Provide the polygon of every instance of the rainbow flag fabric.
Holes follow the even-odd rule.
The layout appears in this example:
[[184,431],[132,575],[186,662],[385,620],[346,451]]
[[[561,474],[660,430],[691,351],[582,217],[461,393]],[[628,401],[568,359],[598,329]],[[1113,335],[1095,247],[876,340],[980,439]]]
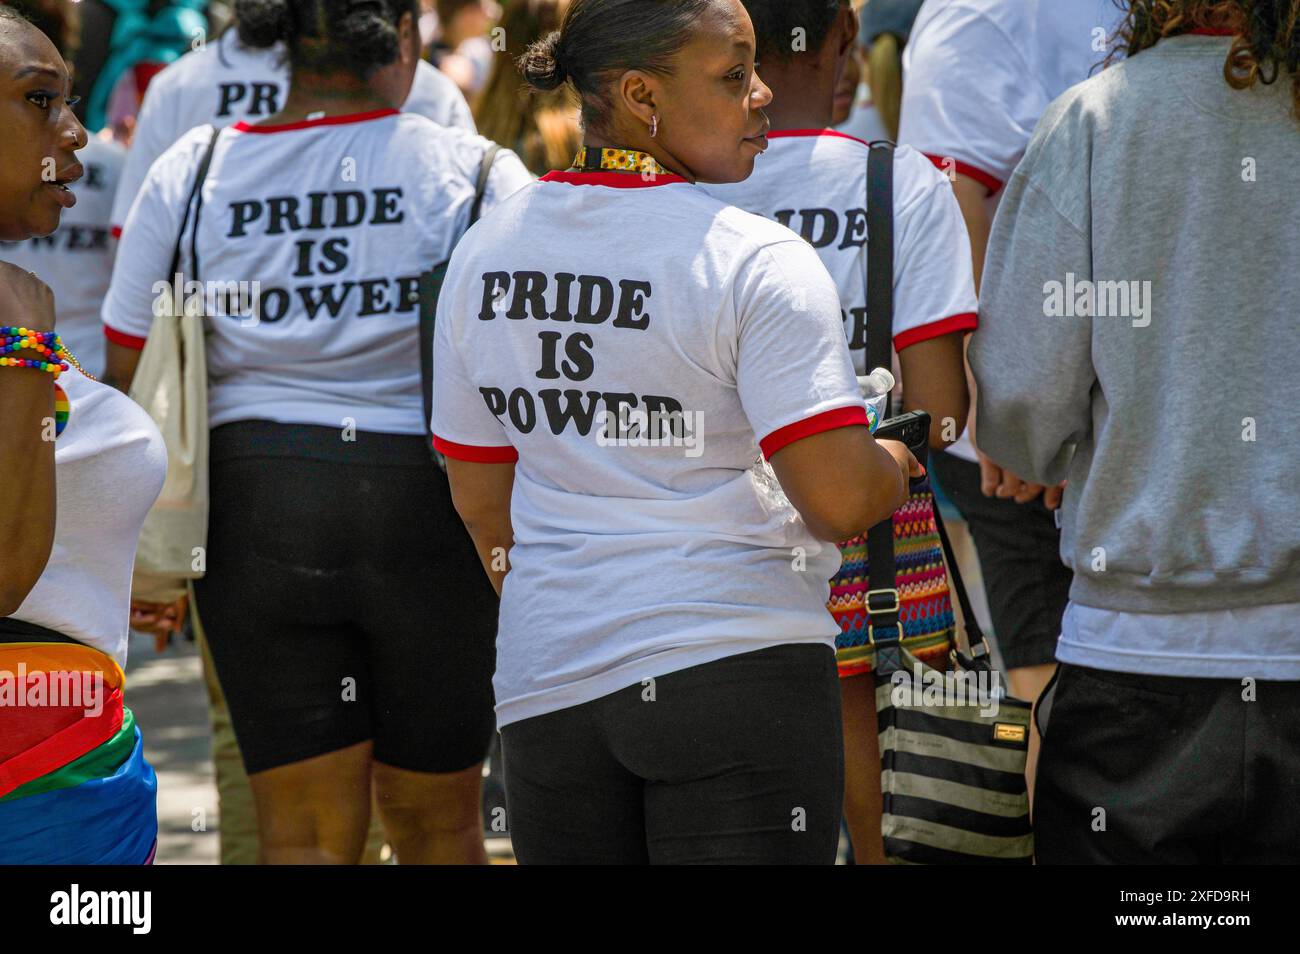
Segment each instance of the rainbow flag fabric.
[[113,658],[81,643],[0,643],[0,833],[0,864],[150,864],[157,839],[156,775],[144,758],[141,734],[130,710],[122,704],[123,674]]

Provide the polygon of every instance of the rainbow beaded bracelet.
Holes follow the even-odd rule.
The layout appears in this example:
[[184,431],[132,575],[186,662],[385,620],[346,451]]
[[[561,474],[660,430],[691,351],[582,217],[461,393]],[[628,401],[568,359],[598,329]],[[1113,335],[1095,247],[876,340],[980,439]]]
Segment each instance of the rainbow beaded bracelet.
[[[52,373],[56,377],[70,366],[65,359],[73,359],[55,332],[42,332],[16,326],[0,327],[0,367],[25,367]],[[40,358],[21,358],[3,356],[22,350],[35,351]]]

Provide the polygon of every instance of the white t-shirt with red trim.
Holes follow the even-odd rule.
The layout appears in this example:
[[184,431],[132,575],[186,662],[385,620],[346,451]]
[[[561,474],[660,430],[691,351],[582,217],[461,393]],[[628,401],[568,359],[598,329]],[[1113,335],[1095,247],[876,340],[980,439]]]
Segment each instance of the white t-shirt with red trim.
[[[211,426],[252,419],[405,434],[426,434],[418,355],[418,276],[446,258],[467,226],[482,158],[490,141],[395,109],[272,126],[238,123],[220,133],[205,183],[197,239],[198,273],[207,310]],[[129,216],[102,315],[108,339],[132,347],[144,347],[199,160],[211,139],[212,126],[193,129],[155,163]],[[533,178],[514,154],[502,149],[494,163],[482,204],[483,214]],[[187,281],[195,274],[189,254],[191,223],[183,247],[182,268]]]
[[1100,68],[1108,52],[1108,40],[1123,12],[1110,0],[927,0],[917,17],[903,55],[904,78],[899,141],[917,149],[950,174],[962,173],[980,182],[995,196],[1023,155],[1036,124],[1050,102]]
[[[964,174],[987,187],[990,216],[996,213],[1002,187],[1024,154],[1038,120],[1051,101],[1098,69],[1108,53],[1107,42],[1123,12],[1110,0],[927,0],[917,17],[902,56],[904,76],[899,141],[926,155],[947,177]],[[948,451],[970,462],[977,458],[966,433]]]
[[553,173],[515,195],[469,232],[454,254],[437,313],[433,425],[435,443],[447,456],[478,462],[516,461],[511,513],[515,538],[501,604],[495,689],[499,725],[590,701],[652,677],[781,643],[832,643],[838,627],[825,611],[829,579],[840,563],[837,547],[814,539],[762,460],[789,443],[822,430],[867,423],[842,328],[835,285],[810,245],[780,225],[723,204],[677,176],[642,177],[624,173]]
[[[785,130],[769,132],[769,149],[756,160],[753,174],[741,183],[703,186],[714,197],[793,228],[816,249],[839,291],[844,328],[857,373],[866,374],[867,282],[867,143],[834,130]],[[897,148],[894,163],[894,290],[893,345],[896,350],[943,335],[969,332],[977,326],[976,303],[967,232],[949,181],[922,156],[908,147]]]
[[[225,126],[240,120],[258,121],[276,113],[283,104],[290,77],[285,51],[281,43],[265,50],[245,47],[233,28],[198,50],[190,52],[165,68],[148,84],[113,207],[112,224],[119,235],[131,206],[153,162],[186,132],[203,124]],[[422,61],[417,66],[416,75],[403,111],[425,116],[438,124],[476,130],[470,109],[455,83],[430,64]]]

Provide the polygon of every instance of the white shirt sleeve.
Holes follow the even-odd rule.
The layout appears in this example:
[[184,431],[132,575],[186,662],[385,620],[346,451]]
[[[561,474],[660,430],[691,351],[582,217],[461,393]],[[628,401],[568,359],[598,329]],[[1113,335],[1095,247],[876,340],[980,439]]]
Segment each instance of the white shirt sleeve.
[[460,284],[458,263],[454,258],[447,274],[437,308],[434,335],[433,390],[431,429],[435,448],[447,457],[477,463],[510,463],[518,460],[518,452],[511,444],[505,426],[489,409],[482,394],[472,381],[456,343],[455,321],[457,288]]
[[417,65],[416,74],[406,101],[403,105],[403,111],[423,116],[441,125],[460,128],[472,133],[477,131],[470,108],[458,86],[435,67],[422,59]]
[[839,297],[834,282],[814,250],[800,239],[764,246],[740,268],[734,283],[735,325],[729,329],[735,340],[719,344],[734,347],[737,393],[763,452],[768,457],[790,443],[829,429],[867,423],[865,405],[859,391],[840,316]]
[[151,168],[127,216],[108,291],[101,312],[105,333],[109,340],[128,347],[143,348],[154,318],[154,303],[158,296],[157,283],[173,281],[166,273],[170,265],[186,202],[200,158],[211,137],[212,126],[203,126],[193,130],[163,154]]
[[493,208],[503,202],[520,189],[533,182],[534,178],[514,152],[503,147],[495,157],[490,171],[480,213],[484,216]]
[[916,151],[901,146],[895,153],[896,181],[905,187],[906,195],[897,195],[895,227],[895,254],[893,344],[897,351],[926,340],[948,334],[973,331],[977,326],[977,305],[968,233],[956,198],[946,178]]
[[137,120],[134,133],[114,198],[110,223],[116,236],[120,236],[133,202],[144,182],[152,165],[187,129],[176,127],[177,111],[173,102],[174,91],[166,76],[160,75],[148,86]]
[[989,18],[960,4],[951,4],[925,23],[921,31],[913,34],[903,54],[904,75],[899,142],[913,147],[946,171],[967,175],[987,186],[991,195],[999,190],[1016,166],[1048,101],[1039,82],[1011,38]]

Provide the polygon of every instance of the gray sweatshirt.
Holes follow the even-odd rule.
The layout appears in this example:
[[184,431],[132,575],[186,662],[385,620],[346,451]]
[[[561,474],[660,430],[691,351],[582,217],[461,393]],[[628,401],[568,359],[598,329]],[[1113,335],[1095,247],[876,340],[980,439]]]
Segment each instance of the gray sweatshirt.
[[1076,572],[1070,598],[1080,605],[1124,612],[1170,614],[1300,602],[1300,122],[1293,118],[1290,77],[1246,91],[1231,90],[1222,77],[1228,38],[1172,37],[1069,90],[1046,111],[998,209],[986,258],[979,329],[973,336],[969,356],[979,386],[976,442],[986,454],[1028,479],[1050,484],[1069,478],[1061,514],[1063,560]]

